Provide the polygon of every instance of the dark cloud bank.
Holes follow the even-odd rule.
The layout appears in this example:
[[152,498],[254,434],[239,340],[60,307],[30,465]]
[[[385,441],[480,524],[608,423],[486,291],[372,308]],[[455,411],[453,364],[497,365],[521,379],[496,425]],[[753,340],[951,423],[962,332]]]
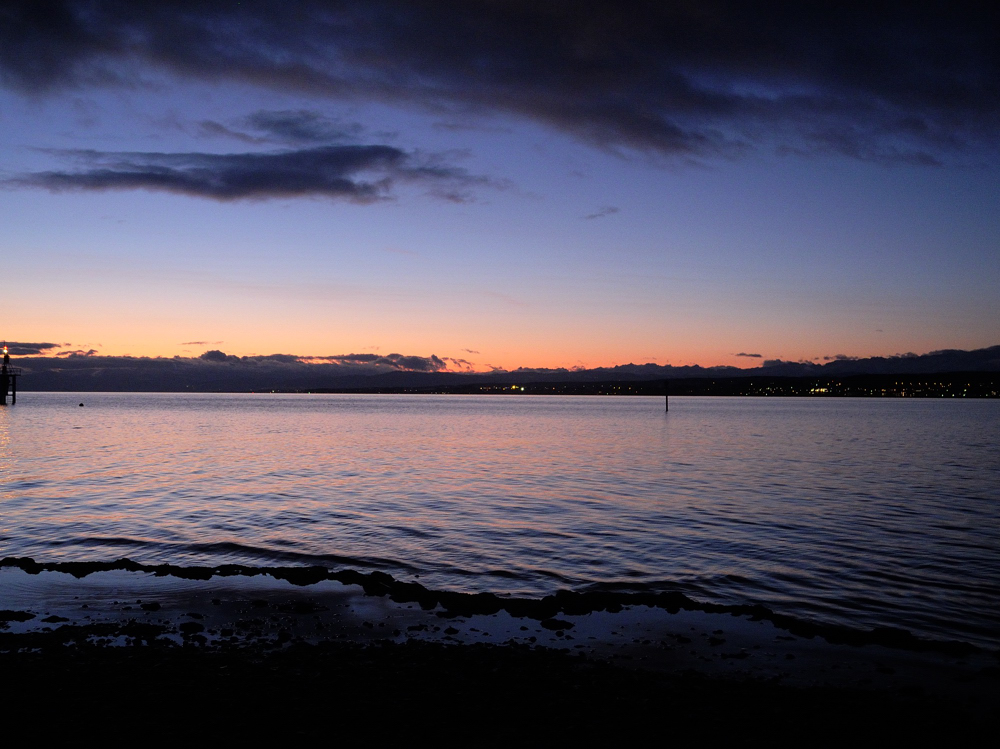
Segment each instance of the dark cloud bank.
[[[935,164],[967,149],[994,148],[1000,127],[1000,56],[996,53],[1000,6],[991,3],[879,2],[857,4],[707,0],[656,3],[439,0],[302,0],[291,5],[263,0],[197,3],[184,0],[139,3],[123,0],[25,0],[0,7],[0,83],[33,95],[97,86],[135,86],[155,73],[305,92],[342,101],[365,99],[409,103],[458,122],[497,112],[533,119],[601,147],[649,152],[673,158],[733,157],[763,147],[794,153],[834,153],[871,161]],[[217,185],[197,177],[205,162],[184,163],[134,160],[133,183],[151,187],[158,166],[164,186],[194,184],[195,195],[236,196],[249,189],[237,179]],[[279,119],[257,121],[256,126],[308,143],[318,128]],[[397,155],[381,151],[354,154],[354,158],[375,160],[383,169],[398,168]],[[94,168],[87,177],[99,186],[123,186],[111,177]],[[345,154],[332,152],[335,176]],[[239,164],[224,162],[238,175]]]
[[[510,372],[498,371],[482,375],[452,371],[469,363],[463,360],[434,356],[360,354],[314,357],[303,357],[287,354],[241,357],[213,349],[196,358],[151,358],[95,356],[92,352],[70,352],[65,356],[25,356],[12,362],[24,370],[19,388],[26,391],[157,391],[230,392],[332,388],[429,387],[481,383],[638,381],[700,377],[783,376],[847,376],[857,374],[925,374],[941,372],[1000,371],[1000,346],[972,351],[945,350],[923,355],[912,354],[864,359],[837,359],[821,365],[770,360],[756,368],[713,367],[634,364],[584,370],[523,368]],[[13,344],[11,350],[24,350],[53,344]]]

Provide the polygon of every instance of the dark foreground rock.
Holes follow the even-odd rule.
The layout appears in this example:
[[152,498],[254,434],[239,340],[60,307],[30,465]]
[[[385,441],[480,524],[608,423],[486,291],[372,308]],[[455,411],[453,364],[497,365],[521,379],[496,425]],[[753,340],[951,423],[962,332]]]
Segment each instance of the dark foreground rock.
[[969,737],[986,717],[960,703],[925,697],[919,691],[891,693],[823,688],[793,688],[755,680],[712,679],[692,674],[665,674],[625,668],[563,652],[514,646],[421,643],[367,645],[332,643],[275,648],[178,646],[150,640],[150,644],[122,647],[80,645],[0,654],[0,668],[5,684],[5,736],[14,741],[164,739],[200,744],[207,741],[294,741],[311,738],[335,745],[349,739],[383,741],[389,736],[462,744],[511,740],[533,743],[645,737],[666,744],[678,738],[827,742],[833,737],[893,740]]

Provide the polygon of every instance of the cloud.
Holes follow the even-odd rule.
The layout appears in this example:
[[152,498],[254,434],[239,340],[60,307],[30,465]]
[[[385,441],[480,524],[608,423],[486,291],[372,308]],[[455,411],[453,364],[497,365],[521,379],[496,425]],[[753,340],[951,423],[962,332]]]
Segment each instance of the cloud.
[[[251,135],[211,120],[203,120],[197,123],[197,134],[212,137],[220,137],[231,138],[247,144],[260,145],[268,140],[264,137]],[[186,129],[183,125],[179,127]]]
[[434,354],[428,357],[413,355],[404,355],[396,353],[385,355],[370,353],[352,353],[350,354],[295,357],[299,361],[313,363],[323,363],[351,367],[363,366],[375,370],[395,370],[413,372],[436,372],[446,370],[447,366],[446,361]]
[[748,353],[741,352],[734,355],[738,357],[758,358],[762,358],[762,355],[758,353]]
[[[269,143],[279,143],[296,146],[350,142],[357,142],[366,129],[359,123],[346,123],[339,119],[327,117],[317,110],[260,110],[246,117],[235,125],[228,125],[211,120],[203,120],[197,123],[197,134],[213,137],[224,137],[234,139],[244,143],[258,145]],[[260,133],[256,135],[244,131],[248,129]],[[184,125],[177,123],[177,127],[188,129]]]
[[203,361],[216,362],[240,361],[240,356],[228,355],[219,350],[210,350],[201,354],[198,358]]
[[56,356],[61,357],[73,358],[98,356],[99,354],[97,350],[92,348],[87,350],[77,349],[79,350],[60,351],[56,353]]
[[243,356],[228,354],[220,350],[210,350],[197,357],[174,356],[169,358],[95,355],[91,352],[71,352],[66,356],[41,356],[20,358],[16,362],[23,370],[28,389],[34,390],[189,391],[264,391],[278,389],[303,390],[327,387],[365,387],[387,381],[376,376],[394,378],[391,382],[398,382],[401,377],[449,376],[447,364],[441,357],[394,354],[384,357],[351,354],[331,357],[313,357],[281,353],[265,355]]
[[3,345],[6,345],[11,356],[34,356],[50,352],[54,349],[62,348],[64,344],[46,343],[8,342]]
[[221,345],[224,341],[216,341],[212,342],[204,341],[190,341],[188,342],[183,342],[177,345],[184,346],[193,346],[216,345]]
[[[1000,125],[1000,58],[994,53],[1000,10],[996,5],[871,3],[845,10],[833,3],[742,2],[738,0],[634,4],[623,10],[619,3],[444,0],[417,3],[409,0],[300,0],[294,10],[265,0],[198,4],[183,0],[136,4],[110,0],[11,1],[0,14],[0,84],[34,94],[97,86],[132,86],[162,74],[203,81],[223,81],[332,98],[410,104],[449,118],[468,119],[495,113],[530,118],[605,149],[643,151],[681,159],[730,158],[761,147],[797,154],[836,153],[855,159],[933,165],[949,154],[977,147],[995,148]],[[315,131],[293,112],[285,119],[257,123],[306,143]]]
[[595,212],[584,216],[585,219],[590,220],[599,218],[618,213],[620,209],[613,206],[607,206],[600,208]]
[[830,356],[824,356],[822,357],[824,361],[857,361],[859,357],[851,356],[844,354],[838,354]]
[[503,134],[509,134],[513,131],[508,127],[478,123],[464,122],[437,122],[432,125],[433,129],[449,132],[473,132]]
[[443,357],[443,361],[453,364],[458,370],[465,371],[474,371],[474,364],[464,359],[460,358]]
[[466,348],[461,350],[463,351],[470,354],[477,355],[481,352]]
[[487,179],[469,176],[464,170],[446,164],[440,156],[420,158],[388,145],[331,145],[304,149],[257,153],[233,153],[229,154],[105,152],[91,150],[49,151],[54,155],[82,162],[82,168],[74,170],[36,172],[5,180],[10,187],[37,187],[53,191],[74,190],[96,191],[141,189],[162,191],[223,201],[317,196],[366,203],[391,197],[393,187],[400,182],[424,184],[435,194],[449,193],[474,185],[489,184]]
[[397,354],[389,354],[388,356],[380,358],[376,363],[380,365],[388,365],[400,370],[412,372],[434,372],[441,371],[447,368],[446,363],[440,358],[435,355],[429,357],[413,356],[405,356]]
[[363,126],[357,123],[344,123],[324,116],[316,111],[308,110],[291,110],[275,111],[261,110],[247,117],[248,125],[271,136],[290,143],[300,144],[315,143],[327,143],[344,140],[354,140],[364,132]]

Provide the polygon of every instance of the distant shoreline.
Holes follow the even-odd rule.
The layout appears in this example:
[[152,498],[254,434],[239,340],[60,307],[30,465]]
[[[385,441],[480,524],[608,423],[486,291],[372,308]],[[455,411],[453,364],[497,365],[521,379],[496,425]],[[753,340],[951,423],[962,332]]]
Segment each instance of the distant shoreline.
[[534,381],[526,378],[523,382],[494,382],[478,380],[468,383],[430,386],[312,387],[289,388],[284,387],[241,389],[179,387],[168,389],[31,389],[29,377],[19,389],[25,394],[33,392],[205,393],[358,394],[548,395],[657,396],[800,397],[904,398],[956,398],[991,399],[1000,398],[1000,372],[953,372],[928,374],[868,374],[839,377],[777,376],[707,377],[647,380],[551,381]]
[[436,387],[318,388],[307,390],[287,390],[278,392],[333,394],[364,393],[395,394],[575,395],[648,396],[731,396],[756,397],[862,397],[888,398],[909,397],[937,398],[950,397],[977,398],[1000,398],[1000,374],[988,372],[918,375],[858,375],[846,377],[762,377],[690,378],[646,381],[620,380],[593,382],[526,382],[522,384],[482,383]]

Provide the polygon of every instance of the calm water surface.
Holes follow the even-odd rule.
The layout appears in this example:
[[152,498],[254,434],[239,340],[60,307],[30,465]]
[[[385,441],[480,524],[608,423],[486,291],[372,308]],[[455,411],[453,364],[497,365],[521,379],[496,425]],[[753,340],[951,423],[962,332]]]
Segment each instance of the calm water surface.
[[667,415],[659,398],[465,396],[236,395],[21,393],[19,405],[0,410],[0,556],[30,556],[40,561],[132,559],[152,564],[305,564],[385,570],[401,579],[417,579],[431,587],[537,596],[562,588],[681,590],[704,601],[763,603],[785,613],[852,626],[897,626],[924,635],[1000,647],[1000,401],[675,398]]

